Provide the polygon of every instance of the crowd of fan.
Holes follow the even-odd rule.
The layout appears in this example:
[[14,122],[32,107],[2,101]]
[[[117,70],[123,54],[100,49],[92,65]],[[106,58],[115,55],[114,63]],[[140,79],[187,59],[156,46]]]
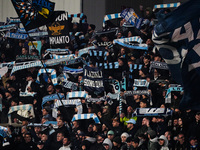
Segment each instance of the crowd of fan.
[[[9,135],[6,139],[1,139],[0,149],[33,150],[39,149],[42,150],[66,150],[70,149],[79,150],[98,150],[102,149],[111,150],[160,150],[175,149],[179,150],[192,149],[200,149],[200,112],[195,112],[191,110],[179,110],[178,105],[183,94],[179,92],[172,92],[171,103],[165,103],[165,96],[168,85],[177,83],[171,77],[169,72],[165,70],[154,69],[149,73],[150,61],[158,61],[162,62],[163,60],[158,51],[154,48],[154,44],[151,39],[153,28],[153,23],[152,21],[155,17],[151,9],[147,8],[143,13],[146,20],[140,30],[133,28],[128,28],[123,26],[125,19],[121,20],[118,27],[118,32],[113,38],[107,34],[101,34],[100,38],[102,42],[107,42],[116,39],[135,36],[140,36],[148,46],[148,51],[130,49],[122,46],[116,45],[111,48],[105,47],[108,52],[107,59],[108,62],[119,61],[119,69],[106,71],[105,78],[116,79],[121,82],[122,78],[121,73],[125,71],[127,80],[127,90],[133,90],[132,86],[135,79],[145,79],[151,83],[147,89],[151,91],[152,103],[150,101],[150,97],[143,95],[137,95],[125,97],[122,104],[122,110],[120,110],[119,101],[115,100],[109,105],[107,101],[103,102],[88,103],[83,99],[81,100],[83,108],[83,113],[95,113],[102,124],[95,123],[90,120],[76,120],[70,123],[68,117],[76,113],[76,108],[65,108],[60,110],[56,118],[52,117],[51,102],[48,102],[42,109],[41,104],[44,96],[56,93],[63,93],[65,94],[71,91],[59,85],[54,87],[50,80],[39,84],[35,83],[39,69],[37,67],[19,71],[11,75],[10,71],[4,75],[0,81],[0,97],[2,100],[1,123],[8,123],[7,115],[10,107],[18,105],[29,104],[33,105],[35,116],[34,123],[43,123],[47,121],[57,121],[57,128],[37,125],[31,127],[27,125],[34,120],[24,119],[20,119],[16,117],[12,117],[12,121],[23,125],[17,133],[12,125],[7,126]],[[38,50],[28,50],[28,40],[18,40],[1,37],[0,54],[1,54],[0,63],[15,61],[17,55],[38,55]],[[81,40],[76,37],[66,47],[76,56],[81,48],[87,47],[92,45],[94,39],[95,25],[86,23],[71,23],[70,30],[74,36],[76,32],[81,32],[85,38]],[[136,108],[151,108],[149,107],[157,108],[155,107],[168,108],[173,110],[172,116],[135,117],[131,116]],[[19,91],[28,92],[37,92],[37,96],[24,98],[19,97]],[[41,38],[42,43],[41,56],[45,55],[45,51],[49,46],[47,38]],[[73,76],[69,75],[71,80],[81,87],[81,83],[83,75]],[[142,64],[142,69],[137,69],[130,73],[129,68],[130,64]],[[62,65],[53,66],[57,71],[57,75],[61,74],[60,69]],[[154,83],[150,81],[163,80],[166,83]],[[94,67],[95,63],[91,60],[89,65]],[[109,86],[106,92],[114,90]],[[127,91],[121,90],[121,96]],[[132,74],[132,79],[128,77]],[[84,66],[75,66],[79,68]],[[107,26],[112,25],[108,23]],[[70,115],[65,113],[71,113]]]

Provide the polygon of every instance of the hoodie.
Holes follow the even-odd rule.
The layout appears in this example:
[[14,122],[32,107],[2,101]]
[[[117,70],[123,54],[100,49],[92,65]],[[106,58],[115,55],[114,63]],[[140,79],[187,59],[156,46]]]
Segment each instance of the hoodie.
[[160,140],[158,139],[164,140],[164,144],[161,148],[160,150],[169,150],[168,146],[168,142],[167,138],[163,135],[162,135],[157,139]]
[[109,150],[113,149],[112,148],[112,143],[110,139],[106,138],[103,142],[102,144],[105,145],[103,144],[108,144],[109,146]]

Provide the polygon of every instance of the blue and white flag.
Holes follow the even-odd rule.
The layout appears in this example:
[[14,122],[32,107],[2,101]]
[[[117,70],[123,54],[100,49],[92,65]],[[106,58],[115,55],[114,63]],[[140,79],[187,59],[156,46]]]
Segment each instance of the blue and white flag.
[[161,10],[158,15],[158,23],[154,29],[153,40],[156,46],[166,63],[167,63],[173,78],[176,82],[184,87],[184,95],[179,107],[182,111],[184,109],[186,110],[190,109],[195,110],[200,110],[199,92],[200,78],[200,49],[199,51],[200,41],[199,39],[200,35],[200,28],[199,24],[200,11],[199,13],[200,1],[198,0],[191,0],[186,2],[170,13],[165,14]]
[[84,89],[89,92],[94,92],[92,93],[96,92],[100,93],[104,91],[103,75],[103,71],[102,68],[94,68],[87,66],[85,66],[84,69],[83,73],[83,77]]
[[74,115],[74,117],[72,118],[72,122],[76,120],[90,119],[93,119],[95,122],[96,123],[100,124],[99,118],[94,114],[78,114]]
[[44,69],[40,69],[38,73],[36,83],[40,84],[40,80],[39,76],[42,74],[46,73],[47,70],[47,74],[48,73],[51,73],[51,78],[53,85],[57,85],[57,79],[56,70],[54,69],[46,69],[46,70]]
[[59,100],[65,98],[65,95],[61,93],[55,93],[57,94],[48,95],[44,97],[43,96],[42,103],[42,108],[43,106],[43,105],[49,101],[55,100],[55,99]]
[[137,28],[139,29],[142,23],[142,21],[143,19],[138,16],[135,12],[133,8],[127,8],[121,12],[121,17],[125,19],[125,20],[133,25]]

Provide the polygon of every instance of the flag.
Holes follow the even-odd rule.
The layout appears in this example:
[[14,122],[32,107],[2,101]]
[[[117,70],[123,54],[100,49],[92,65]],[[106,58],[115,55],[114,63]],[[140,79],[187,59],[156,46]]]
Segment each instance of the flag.
[[165,61],[167,63],[173,77],[177,83],[182,85],[184,89],[184,95],[180,103],[179,109],[184,110],[190,109],[195,110],[200,110],[199,90],[200,84],[200,51],[199,47],[200,37],[200,24],[199,20],[200,14],[199,10],[200,4],[200,0],[190,0],[180,6],[172,12],[165,15],[162,10],[157,14],[158,22],[154,29],[153,38],[154,43],[155,43],[157,48]]
[[52,19],[54,19],[61,13],[54,12],[55,3],[52,2],[48,0],[32,0],[32,2],[31,2],[28,0],[11,0],[14,7],[21,21],[25,28],[27,32],[28,31],[35,28],[48,24],[50,22],[55,21]]

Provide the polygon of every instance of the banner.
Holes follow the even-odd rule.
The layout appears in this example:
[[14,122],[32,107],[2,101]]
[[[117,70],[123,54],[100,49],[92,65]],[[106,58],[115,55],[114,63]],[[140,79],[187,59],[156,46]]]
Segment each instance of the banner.
[[66,44],[68,44],[70,42],[69,33],[68,18],[68,14],[67,12],[64,14],[62,14],[56,18],[55,22],[54,22],[51,24],[47,26],[49,36],[49,40],[51,46],[52,45],[57,48],[64,48]]
[[150,66],[149,70],[151,71],[152,68],[160,69],[169,70],[169,67],[168,69],[167,63],[163,62],[153,61],[150,62]]
[[20,19],[18,18],[14,18],[12,17],[8,18],[7,16],[7,20],[6,23],[9,24],[17,24],[21,23]]
[[131,115],[134,117],[135,116],[139,117],[148,116],[167,116],[172,115],[172,110],[171,110],[167,108],[136,108],[135,112]]
[[100,93],[104,91],[103,77],[103,73],[102,68],[92,68],[88,66],[85,66],[83,72],[83,77],[84,89],[89,92],[98,92]]

